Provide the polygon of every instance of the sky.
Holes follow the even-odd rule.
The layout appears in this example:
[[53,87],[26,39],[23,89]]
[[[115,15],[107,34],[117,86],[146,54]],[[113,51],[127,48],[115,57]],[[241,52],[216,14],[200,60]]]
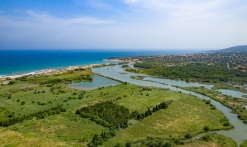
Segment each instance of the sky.
[[0,0],[0,49],[119,49],[157,49],[161,50],[172,49],[192,49],[196,50],[203,49],[221,49],[238,45],[247,45],[247,0]]

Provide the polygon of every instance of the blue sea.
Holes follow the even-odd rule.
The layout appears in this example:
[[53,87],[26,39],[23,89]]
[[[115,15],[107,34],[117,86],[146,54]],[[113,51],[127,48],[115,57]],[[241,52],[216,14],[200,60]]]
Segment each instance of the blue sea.
[[13,75],[17,75],[38,72],[44,69],[50,69],[48,68],[58,69],[70,66],[73,66],[103,63],[103,60],[112,57],[140,56],[149,55],[177,55],[184,54],[197,53],[200,51],[190,50],[175,50],[155,51],[147,50],[143,51],[139,50],[85,50],[71,50],[66,50],[0,50],[0,77],[4,77]]

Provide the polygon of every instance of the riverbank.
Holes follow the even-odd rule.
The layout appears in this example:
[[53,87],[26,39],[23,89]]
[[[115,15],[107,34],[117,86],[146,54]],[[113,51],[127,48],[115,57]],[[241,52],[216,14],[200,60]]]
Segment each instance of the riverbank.
[[209,90],[204,87],[183,87],[179,86],[178,88],[180,88],[186,90],[195,92],[209,97],[219,102],[223,105],[231,109],[232,111],[232,113],[234,113],[238,114],[238,118],[244,122],[242,123],[246,123],[247,125],[247,112],[244,106],[247,102],[247,100],[242,99],[238,98],[236,98],[229,96],[223,95],[219,92],[213,90]]
[[[178,85],[186,87],[189,86],[194,86],[199,87],[204,86],[208,88],[209,89],[211,89],[213,85],[208,85],[196,83],[185,82],[177,81],[155,77],[155,78],[150,77],[144,78],[147,80],[138,80],[130,78],[132,76],[145,76],[147,75],[126,72],[128,73],[124,74],[119,73],[124,71],[124,70],[120,65],[116,65],[109,70],[105,67],[95,69],[94,67],[92,70],[94,72],[99,73],[103,74],[102,75],[114,77],[113,78],[128,82],[129,83],[138,85],[143,86],[150,86],[159,87],[165,89],[169,89],[171,90],[180,92],[193,95],[201,99],[208,100],[211,98],[200,94],[177,88],[171,85]],[[227,118],[234,127],[234,128],[228,131],[214,131],[216,132],[231,138],[236,141],[239,146],[245,139],[246,141],[246,125],[242,121],[238,119],[236,114],[230,113],[233,111],[232,110],[218,102],[212,99],[211,100],[212,105],[215,105],[217,109],[221,111]],[[156,82],[151,82],[154,81]]]

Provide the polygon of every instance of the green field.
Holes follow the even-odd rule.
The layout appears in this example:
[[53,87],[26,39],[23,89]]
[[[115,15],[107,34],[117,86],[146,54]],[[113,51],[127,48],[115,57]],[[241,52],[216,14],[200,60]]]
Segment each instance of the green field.
[[243,120],[244,123],[247,123],[247,110],[244,108],[242,106],[247,103],[247,100],[233,97],[231,96],[223,95],[219,92],[218,91],[210,90],[202,86],[203,87],[178,87],[189,91],[191,91],[196,92],[209,97],[219,102],[225,106],[233,110],[234,113],[238,114],[238,118],[242,120]]
[[[117,142],[130,140],[133,141],[144,139],[149,136],[164,138],[173,141],[172,139],[175,138],[179,140],[186,139],[186,134],[191,137],[199,133],[209,130],[230,129],[231,125],[221,112],[196,97],[165,89],[150,87],[145,87],[123,83],[115,86],[103,87],[89,91],[69,88],[67,85],[73,81],[87,81],[91,80],[91,70],[80,70],[56,75],[46,76],[42,75],[28,78],[22,78],[13,81],[12,85],[4,85],[0,86],[0,120],[1,122],[17,118],[27,118],[8,127],[0,127],[0,135],[1,141],[0,146],[86,146],[92,139],[95,134],[99,135],[103,132],[108,132],[109,128],[103,126],[87,118],[81,117],[75,113],[77,109],[90,106],[107,101],[111,101],[118,105],[123,106],[131,112],[135,111],[142,113],[154,107],[163,102],[169,103],[168,108],[159,110],[146,117],[142,120],[137,120],[133,118],[128,121],[128,126],[126,129],[116,128],[116,136],[112,138],[103,144],[105,146],[114,146]],[[66,111],[54,113],[49,109],[60,104]],[[38,114],[29,118],[24,117],[34,113]],[[191,144],[198,144],[198,142],[194,142]],[[208,144],[213,143],[209,141]]]
[[[169,109],[161,110],[146,118],[141,122],[136,123],[131,126],[125,130],[122,131],[115,137],[105,144],[105,146],[113,146],[115,142],[120,141],[126,141],[130,140],[133,141],[150,136],[160,137],[170,139],[174,137],[184,139],[184,136],[187,132],[193,136],[201,132],[204,132],[204,127],[208,126],[210,130],[224,129],[231,128],[230,126],[223,126],[223,123],[227,121],[222,114],[222,113],[217,110],[213,110],[210,106],[205,104],[205,102],[201,100],[191,96],[182,94],[175,94],[175,92],[169,91],[167,90],[167,94],[163,98],[167,100],[171,98],[175,101],[171,105],[167,108]],[[139,105],[139,111],[141,107],[146,107],[147,104],[144,105],[139,102],[140,100],[135,104]],[[127,103],[122,102],[121,104],[131,108],[131,106]],[[128,102],[128,98],[123,100]],[[149,100],[149,105],[152,105]]]
[[124,142],[117,142],[117,144],[125,144],[125,146],[129,145],[130,143],[132,147],[148,146],[147,147],[153,146],[155,147],[160,146],[171,147],[175,146],[182,147],[221,147],[237,147],[237,145],[235,141],[234,141],[230,138],[214,133],[208,133],[197,139],[192,141],[192,140],[183,141],[174,139],[174,141],[181,144],[177,145],[171,141],[162,139],[163,138],[151,137],[147,137],[147,138],[131,142],[130,141]]

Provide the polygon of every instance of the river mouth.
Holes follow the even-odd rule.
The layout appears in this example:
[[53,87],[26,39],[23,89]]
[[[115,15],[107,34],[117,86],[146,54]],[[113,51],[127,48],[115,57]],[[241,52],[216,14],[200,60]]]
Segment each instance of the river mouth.
[[[185,90],[175,87],[173,86],[183,86],[188,85],[197,87],[201,86],[205,86],[207,88],[211,89],[211,84],[210,86],[205,84],[194,83],[181,81],[177,81],[168,79],[164,79],[155,77],[147,77],[143,79],[145,80],[140,80],[129,78],[132,76],[148,76],[148,75],[132,73],[127,72],[122,68],[121,69],[121,65],[116,65],[111,67],[107,67],[93,68],[92,70],[93,72],[98,73],[104,76],[111,77],[115,79],[119,80],[133,84],[144,86],[151,86],[163,88],[167,88],[171,90],[177,91],[181,91],[183,93],[190,94],[195,96],[201,99],[209,100],[210,99],[212,104],[216,106],[216,108],[222,112],[233,126],[234,126],[234,128],[230,130],[212,131],[213,132],[224,135],[231,138],[236,141],[238,145],[239,145],[247,139],[247,124],[245,124],[240,120],[238,119],[237,114],[233,114],[231,109],[230,109],[226,107],[220,103],[206,96],[200,94]],[[125,72],[127,73],[125,74],[121,74],[121,72]]]

